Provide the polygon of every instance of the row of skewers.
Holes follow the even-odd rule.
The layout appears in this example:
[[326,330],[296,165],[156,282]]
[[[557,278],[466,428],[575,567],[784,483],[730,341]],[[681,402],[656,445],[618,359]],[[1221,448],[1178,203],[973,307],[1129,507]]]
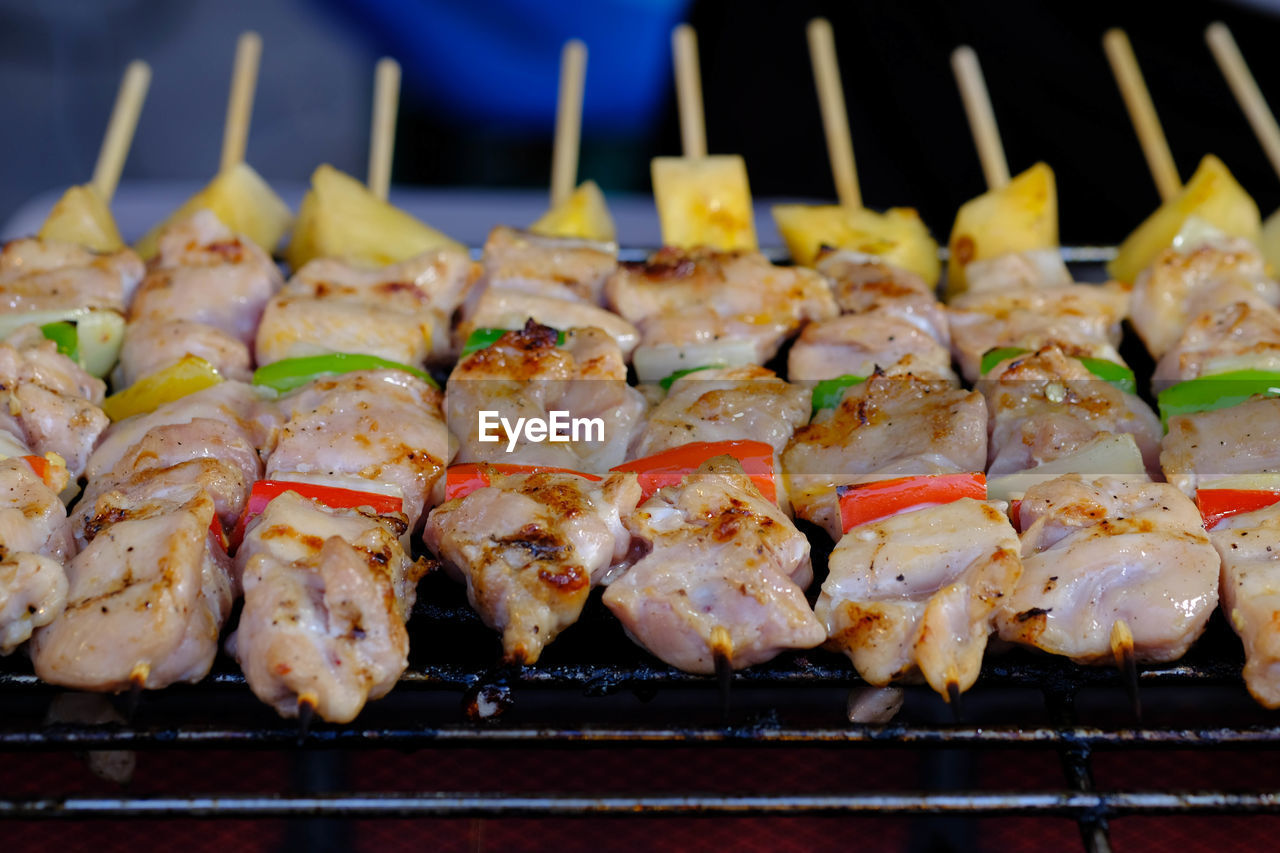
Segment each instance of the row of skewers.
[[[9,403],[0,420],[0,643],[7,652],[24,643],[41,679],[86,691],[158,689],[207,675],[236,597],[245,604],[227,644],[254,692],[281,713],[345,722],[392,687],[407,665],[407,621],[430,554],[459,579],[511,662],[529,664],[579,615],[595,585],[632,638],[665,662],[695,673],[724,673],[819,644],[844,652],[872,685],[920,678],[952,702],[975,682],[990,634],[1083,663],[1173,661],[1195,641],[1221,598],[1247,649],[1246,683],[1265,705],[1280,705],[1269,580],[1278,509],[1280,291],[1258,249],[1258,209],[1213,157],[1122,245],[1107,286],[1075,284],[1058,250],[1053,175],[1043,163],[1009,180],[974,57],[961,51],[956,64],[992,189],[960,210],[952,236],[946,306],[937,300],[937,246],[911,211],[861,209],[829,28],[816,21],[810,35],[843,206],[776,211],[797,266],[775,267],[756,252],[742,161],[705,156],[692,31],[678,29],[675,53],[687,157],[655,161],[654,180],[666,246],[644,263],[619,264],[603,197],[591,183],[573,189],[575,167],[559,144],[552,210],[529,231],[496,227],[476,264],[462,246],[386,203],[396,84],[394,64],[379,66],[369,186],[324,166],[316,173],[285,253],[294,273],[286,282],[270,255],[289,228],[290,213],[242,160],[259,42],[241,40],[222,167],[211,184],[132,250],[123,248],[107,208],[145,87],[145,69],[129,71],[93,186],[69,190],[37,238],[10,242],[0,256],[0,391]],[[1158,363],[1159,416],[1143,399],[1117,348],[1126,317]],[[792,518],[822,526],[836,543],[816,605],[809,606],[810,543]],[[573,138],[585,51],[566,47],[558,138]],[[558,442],[512,425],[553,422],[559,412],[584,430]]]

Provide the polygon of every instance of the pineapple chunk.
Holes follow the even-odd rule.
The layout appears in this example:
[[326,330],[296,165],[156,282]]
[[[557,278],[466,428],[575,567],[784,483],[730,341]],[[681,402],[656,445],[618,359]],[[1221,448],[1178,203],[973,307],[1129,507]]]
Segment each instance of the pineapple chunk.
[[531,232],[545,236],[582,239],[598,242],[612,243],[617,239],[615,225],[607,207],[603,193],[594,181],[586,181],[579,186],[563,203],[550,209],[529,228]]
[[777,205],[772,208],[773,217],[794,261],[810,267],[823,246],[881,256],[888,263],[919,275],[930,285],[935,285],[941,275],[937,244],[915,210],[907,208],[891,208],[882,214],[868,209],[833,206]]
[[1132,282],[1142,270],[1151,264],[1159,252],[1169,247],[1189,216],[1196,216],[1229,235],[1244,237],[1256,243],[1260,238],[1260,215],[1256,204],[1236,181],[1221,160],[1211,154],[1203,158],[1196,171],[1177,196],[1165,203],[1146,219],[1121,245],[1116,256],[1108,266],[1108,273],[1118,280]]
[[149,259],[156,254],[158,236],[165,228],[188,217],[199,209],[209,209],[232,231],[248,238],[271,254],[292,223],[292,215],[287,205],[251,167],[244,163],[239,163],[217,175],[206,187],[189,199],[163,222],[147,233],[134,248],[142,258]]
[[967,291],[965,268],[972,261],[993,258],[1005,254],[1058,246],[1058,215],[1055,178],[1051,168],[1043,163],[1037,163],[1011,180],[1005,187],[990,191],[965,203],[958,212],[951,234],[946,293],[949,298]]
[[738,155],[716,155],[700,158],[684,158],[664,157],[654,158],[651,165],[651,176],[664,245],[680,247],[704,246],[724,250],[755,250],[757,246],[750,192],[744,160]]
[[315,257],[334,257],[369,266],[382,266],[403,261],[426,252],[448,248],[465,252],[466,248],[405,212],[376,197],[359,181],[327,165],[321,165],[312,175],[312,186],[303,201],[291,241],[285,253],[286,260],[296,270]]
[[70,187],[54,206],[39,232],[38,238],[77,244],[96,252],[115,252],[125,247],[107,204],[91,184]]

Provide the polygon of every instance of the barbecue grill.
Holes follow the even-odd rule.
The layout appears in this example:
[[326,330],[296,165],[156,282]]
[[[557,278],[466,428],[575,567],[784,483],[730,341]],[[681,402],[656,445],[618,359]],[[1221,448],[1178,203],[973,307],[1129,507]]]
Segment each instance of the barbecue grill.
[[[1158,778],[1143,786],[1103,787],[1093,781],[1096,757],[1154,751],[1194,751],[1226,763],[1242,751],[1280,748],[1280,720],[1254,704],[1242,687],[1240,645],[1219,613],[1198,645],[1178,663],[1138,668],[1137,680],[1144,713],[1136,717],[1124,675],[1109,667],[1088,668],[1021,650],[990,649],[977,685],[952,709],[924,686],[907,686],[904,708],[889,724],[849,723],[845,697],[863,684],[845,658],[822,651],[793,653],[735,674],[727,685],[664,666],[632,644],[594,594],[579,623],[565,632],[533,667],[499,667],[499,639],[471,612],[460,589],[439,575],[424,579],[411,623],[410,665],[398,688],[347,726],[314,725],[304,730],[254,700],[234,662],[222,656],[204,682],[142,695],[128,724],[45,724],[45,712],[57,689],[40,683],[20,655],[0,661],[0,751],[6,754],[125,750],[292,750],[314,783],[271,795],[197,790],[154,795],[115,794],[19,796],[0,790],[0,818],[238,817],[341,818],[424,816],[841,815],[952,817],[1023,816],[1075,821],[1085,850],[1110,851],[1109,820],[1132,815],[1280,813],[1280,791],[1239,786],[1169,791]],[[901,790],[823,780],[814,792],[728,793],[691,776],[629,794],[576,789],[541,792],[513,782],[499,790],[364,790],[341,770],[343,752],[456,748],[578,750],[602,747],[626,751],[667,747],[840,750],[854,768],[869,751],[907,753],[920,761],[928,787]],[[973,759],[998,753],[1013,760],[1056,751],[1061,774],[1052,789],[1030,790],[980,785]],[[1078,248],[1065,250],[1079,280],[1100,280],[1110,249]],[[810,526],[815,548],[815,594],[825,573],[826,536]],[[1150,368],[1139,347],[1125,353],[1141,378]]]

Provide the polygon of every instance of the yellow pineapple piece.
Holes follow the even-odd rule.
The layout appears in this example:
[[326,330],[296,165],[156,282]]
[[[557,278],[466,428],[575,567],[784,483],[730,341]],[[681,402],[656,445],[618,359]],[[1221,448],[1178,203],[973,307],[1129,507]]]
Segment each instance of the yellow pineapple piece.
[[670,246],[684,247],[705,246],[723,250],[755,250],[757,246],[750,192],[744,160],[738,155],[715,155],[699,158],[658,157],[653,160],[651,166],[652,183],[660,220],[663,243]]
[[147,233],[135,247],[140,256],[148,260],[156,253],[158,236],[165,228],[188,217],[199,209],[209,209],[233,232],[247,237],[266,251],[272,254],[292,223],[292,215],[287,205],[251,167],[242,162],[220,173],[204,188],[189,199],[163,222]]
[[1151,264],[1159,252],[1169,247],[1189,217],[1194,215],[1227,234],[1259,242],[1261,234],[1260,215],[1256,204],[1216,156],[1207,155],[1201,161],[1196,171],[1177,196],[1163,204],[1140,225],[1121,245],[1115,258],[1108,266],[1108,273],[1118,280],[1132,282],[1142,270]]
[[972,261],[987,259],[1010,253],[1058,247],[1058,215],[1055,178],[1051,168],[1044,163],[1037,163],[1011,180],[1005,187],[989,191],[967,202],[959,209],[951,234],[946,293],[950,298],[967,290],[965,267]]
[[290,243],[285,253],[286,260],[296,270],[315,257],[333,257],[371,266],[381,266],[402,261],[426,252],[448,248],[466,252],[464,246],[405,212],[376,197],[358,180],[327,165],[322,165],[312,174],[311,189],[304,198]]
[[616,230],[602,191],[594,181],[585,181],[561,204],[550,209],[528,228],[531,232],[545,236],[583,239],[599,242],[615,242]]
[[935,285],[941,275],[937,244],[915,210],[908,208],[892,208],[882,213],[867,209],[836,206],[774,205],[771,213],[794,261],[800,265],[811,266],[822,248],[829,247],[880,256],[888,263],[920,275],[930,286]]
[[70,187],[54,206],[38,234],[41,239],[73,243],[97,252],[115,252],[125,247],[108,206],[91,184]]

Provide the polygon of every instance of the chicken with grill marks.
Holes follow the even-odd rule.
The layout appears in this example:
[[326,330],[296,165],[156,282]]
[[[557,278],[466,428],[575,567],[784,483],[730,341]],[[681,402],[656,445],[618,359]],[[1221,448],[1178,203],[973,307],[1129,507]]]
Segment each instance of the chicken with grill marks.
[[888,368],[907,360],[912,373],[922,378],[941,379],[958,386],[959,381],[951,367],[951,352],[930,334],[908,320],[895,316],[884,309],[877,309],[867,313],[844,315],[833,319],[809,323],[788,353],[788,377],[793,381],[833,379],[844,375],[869,376],[878,368]]
[[828,648],[848,654],[860,676],[877,687],[920,674],[931,687],[950,701],[973,685],[978,675],[999,601],[1012,590],[1021,573],[1017,535],[998,503],[963,498],[950,503],[909,511],[854,527],[840,539],[829,559],[829,574],[814,609],[824,624]]
[[332,352],[364,353],[415,366],[447,362],[455,353],[450,336],[452,318],[476,281],[476,271],[467,254],[446,248],[378,269],[364,269],[336,259],[313,260],[296,273],[267,306],[257,330],[256,348],[259,364]]
[[244,606],[236,633],[228,640],[228,650],[237,658],[255,695],[286,717],[295,717],[306,706],[328,722],[350,722],[367,702],[387,694],[407,666],[408,640],[405,624],[415,599],[417,582],[428,566],[409,557],[398,538],[409,528],[404,515],[370,515],[355,509],[333,509],[287,491],[270,502],[261,515],[251,522],[235,560],[244,585]]
[[72,244],[27,238],[7,242],[0,250],[0,313],[89,308],[108,309],[123,313],[145,271],[143,263],[133,251],[126,249],[113,253],[99,254]]
[[832,293],[840,311],[847,314],[878,314],[906,321],[934,339],[944,348],[950,347],[950,329],[945,307],[937,300],[936,293],[919,276],[892,266],[872,256],[846,251],[834,251],[821,256],[815,268],[830,281]]
[[1280,473],[1280,398],[1255,398],[1228,408],[1170,417],[1162,444],[1160,463],[1168,481],[1193,500],[1199,488],[1210,488],[1214,482],[1238,475]]
[[[564,332],[564,344],[559,344],[556,330],[530,321],[523,329],[505,333],[496,343],[462,358],[448,378],[445,406],[450,427],[461,443],[456,461],[541,465],[602,474],[625,460],[627,449],[637,431],[642,428],[646,404],[642,394],[626,384],[627,370],[619,347],[608,335],[596,328],[570,328]],[[498,441],[480,442],[479,411],[490,411],[514,425],[521,418],[548,419],[551,411],[568,412],[569,417],[603,420],[603,440],[599,440],[600,429],[578,435],[580,440],[561,442],[517,440],[511,450],[506,429],[497,428]]]
[[159,239],[158,252],[132,302],[118,369],[119,388],[173,364],[193,349],[230,379],[248,380],[252,363],[251,348],[264,307],[283,282],[272,259],[251,241],[232,232],[210,211],[202,210],[168,228]]
[[1280,546],[1280,503],[1268,507],[1227,517],[1209,530],[1208,534],[1222,561],[1221,588],[1221,604],[1228,621],[1243,642],[1245,654],[1243,675],[1248,691],[1267,708],[1280,708]]
[[26,461],[20,458],[0,459],[0,654],[7,654],[30,637],[33,629],[46,625],[61,613],[65,604],[68,585],[62,564],[75,554],[75,544],[71,536],[64,507],[57,494],[40,478]]
[[781,457],[787,488],[796,516],[823,526],[836,541],[842,533],[836,486],[902,477],[984,470],[987,456],[987,407],[979,392],[958,390],[945,380],[925,379],[909,374],[877,374],[848,389],[837,408],[821,410],[809,425],[798,429]]
[[416,527],[431,502],[432,491],[450,459],[450,435],[441,414],[441,393],[411,374],[397,370],[356,371],[316,380],[280,400],[278,406],[286,418],[267,461],[266,478],[287,481],[310,480],[360,491],[394,493],[401,497],[410,525]]
[[578,619],[591,589],[627,557],[632,539],[621,518],[637,505],[642,493],[635,473],[616,473],[599,483],[571,474],[547,473],[507,476],[492,472],[489,485],[434,509],[424,530],[424,542],[452,574],[466,581],[469,600],[487,625],[501,632],[505,660],[523,664],[534,664],[547,644]]
[[491,231],[484,246],[482,264],[487,288],[521,291],[544,296],[596,305],[602,304],[604,282],[617,267],[617,246],[612,244],[598,243],[581,239],[543,236],[499,225]]
[[[623,263],[604,285],[609,304],[618,314],[641,329],[642,341],[634,356],[642,380],[659,380],[665,375],[647,376],[645,360],[670,361],[673,353],[691,353],[720,346],[732,340],[745,346],[743,363],[763,364],[808,321],[831,318],[839,313],[829,285],[821,275],[801,267],[777,267],[755,252],[663,248],[644,263]],[[686,367],[707,363],[700,357],[692,356]]]
[[1280,310],[1258,302],[1236,302],[1201,314],[1187,325],[1180,338],[1161,357],[1152,378],[1152,385],[1157,391],[1170,384],[1203,376],[1244,369],[1280,371]]
[[1072,357],[1088,356],[1123,363],[1117,349],[1121,336],[1121,322],[1129,310],[1129,293],[1123,285],[1114,282],[1104,285],[1072,284],[1050,287],[968,292],[954,298],[948,309],[952,338],[952,348],[965,378],[971,382],[979,381],[982,356],[992,349],[1002,347],[1018,347],[1034,351],[1053,344]]
[[58,352],[55,343],[44,338],[35,326],[25,326],[0,345],[0,409],[5,413],[6,427],[37,455],[54,452],[65,461],[70,476],[75,479],[83,473],[89,456],[110,421],[98,406],[103,402],[105,384],[89,375],[68,357]]
[[648,553],[608,586],[602,599],[636,642],[670,665],[689,672],[707,674],[715,672],[717,657],[737,670],[766,661],[785,650],[813,648],[826,636],[803,595],[812,578],[808,541],[777,506],[761,496],[737,462],[724,456],[708,460],[677,486],[664,487],[623,519],[633,536],[649,547]]
[[1166,662],[1181,657],[1202,632],[1218,601],[1219,559],[1205,534],[1197,506],[1172,486],[1135,477],[1084,477],[1072,474],[1035,485],[1026,492],[1019,507],[1023,572],[1020,582],[1002,601],[997,620],[1001,639],[1030,646],[1086,664],[1111,663],[1117,652],[1115,626],[1122,621],[1136,662]]
[[1134,282],[1130,320],[1149,352],[1158,360],[1174,346],[1189,326],[1205,313],[1239,302],[1263,306],[1280,306],[1280,284],[1266,276],[1264,259],[1254,245],[1241,238],[1225,238],[1188,250],[1169,248],[1160,253],[1153,264],[1141,273]]
[[[1096,377],[1078,360],[1065,354],[1057,346],[1048,346],[1038,351],[1010,358],[993,367],[979,387],[988,402],[990,431],[988,476],[992,478],[1033,468],[1072,454],[1104,435],[1132,435],[1149,472],[1157,472],[1161,430],[1158,417],[1144,401]],[[1108,471],[1088,473],[1122,473]]]

